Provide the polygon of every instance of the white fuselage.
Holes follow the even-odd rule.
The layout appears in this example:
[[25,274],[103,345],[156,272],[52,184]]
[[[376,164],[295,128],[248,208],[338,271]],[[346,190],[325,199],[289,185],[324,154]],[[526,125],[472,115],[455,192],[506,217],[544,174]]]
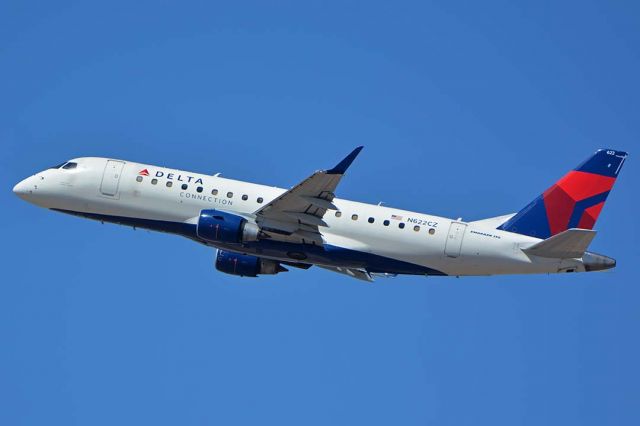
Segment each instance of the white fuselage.
[[[521,249],[542,240],[495,229],[497,225],[489,220],[467,223],[436,216],[335,198],[333,202],[339,210],[327,212],[323,218],[327,225],[320,228],[323,246],[315,246],[307,259],[308,245],[292,242],[281,247],[271,239],[263,246],[258,242],[250,246],[231,246],[202,241],[198,242],[228,250],[251,254],[280,261],[297,262],[304,253],[306,263],[335,266],[366,268],[369,257],[379,265],[388,260],[389,268],[374,267],[375,272],[425,274],[435,270],[441,275],[477,275],[574,272],[585,271],[581,259],[552,259],[526,255]],[[194,227],[202,210],[214,209],[236,214],[250,219],[256,210],[283,193],[285,189],[133,162],[91,157],[72,159],[78,166],[70,170],[48,169],[28,178],[16,185],[15,192],[28,201],[40,206],[100,220],[177,233],[198,240],[196,236],[180,230]],[[409,266],[393,269],[400,262]],[[288,243],[284,235],[281,242]]]

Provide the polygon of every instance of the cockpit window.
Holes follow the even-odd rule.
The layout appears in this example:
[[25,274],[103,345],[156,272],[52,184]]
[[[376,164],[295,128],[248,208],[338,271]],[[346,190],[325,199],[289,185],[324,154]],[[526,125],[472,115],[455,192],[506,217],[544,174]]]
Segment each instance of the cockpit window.
[[60,168],[68,170],[73,169],[74,169],[77,167],[77,163],[73,162],[64,162],[57,165],[48,168],[51,169],[60,169]]

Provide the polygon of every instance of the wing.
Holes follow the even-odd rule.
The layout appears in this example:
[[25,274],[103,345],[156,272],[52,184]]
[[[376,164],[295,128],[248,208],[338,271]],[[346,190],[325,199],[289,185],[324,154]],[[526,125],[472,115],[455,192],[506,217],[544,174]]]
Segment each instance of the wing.
[[334,272],[340,273],[351,277],[360,280],[368,282],[373,282],[374,280],[370,273],[363,269],[350,268],[340,267],[334,267],[317,265],[320,267],[327,270]]
[[285,236],[289,239],[312,244],[323,244],[319,228],[328,225],[324,222],[323,217],[327,210],[338,210],[332,202],[335,196],[334,192],[345,172],[363,148],[361,145],[355,149],[338,164],[334,168],[315,172],[306,179],[281,195],[255,212],[256,222],[262,230],[274,238]]

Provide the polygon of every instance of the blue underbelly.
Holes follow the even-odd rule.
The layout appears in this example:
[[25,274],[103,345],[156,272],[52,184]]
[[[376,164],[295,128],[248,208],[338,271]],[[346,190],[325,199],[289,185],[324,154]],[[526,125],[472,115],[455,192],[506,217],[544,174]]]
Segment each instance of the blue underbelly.
[[270,240],[266,239],[243,244],[212,244],[199,238],[196,234],[196,225],[178,222],[165,221],[106,215],[55,209],[57,211],[100,221],[119,224],[184,236],[200,243],[228,250],[277,259],[284,261],[356,268],[362,268],[373,273],[407,274],[418,275],[447,275],[439,271],[419,265],[369,253],[326,244],[322,245],[299,244]]

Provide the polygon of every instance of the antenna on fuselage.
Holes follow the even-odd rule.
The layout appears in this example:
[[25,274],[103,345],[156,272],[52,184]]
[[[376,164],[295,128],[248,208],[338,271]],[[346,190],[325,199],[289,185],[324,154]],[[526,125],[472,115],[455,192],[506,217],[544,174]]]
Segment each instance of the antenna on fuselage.
[[214,174],[213,177],[219,177],[221,176],[221,172],[218,172]]

